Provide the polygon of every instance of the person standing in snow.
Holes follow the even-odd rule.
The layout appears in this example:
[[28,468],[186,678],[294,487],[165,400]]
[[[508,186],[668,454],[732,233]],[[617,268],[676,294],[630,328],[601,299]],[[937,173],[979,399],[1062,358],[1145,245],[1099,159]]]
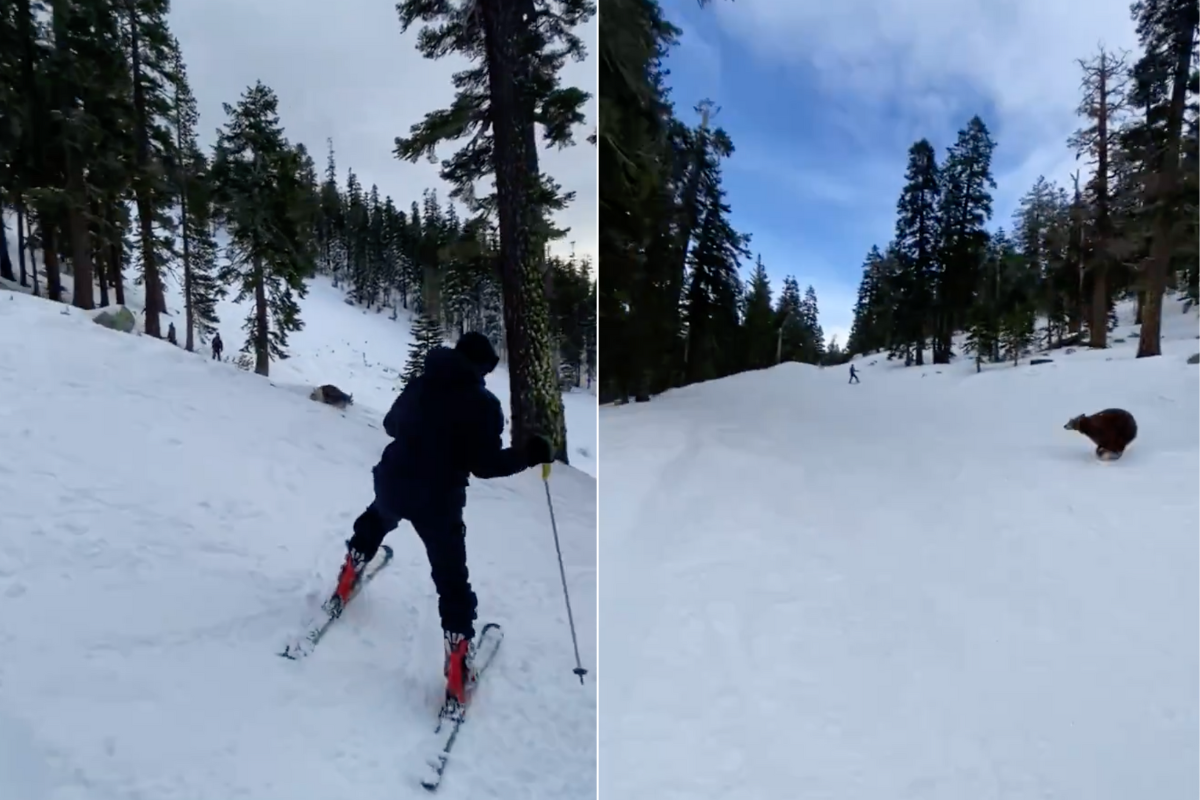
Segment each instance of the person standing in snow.
[[219,334],[220,333],[216,333],[212,341],[212,359],[220,361],[223,350],[223,343]]
[[444,633],[444,668],[448,694],[463,702],[476,677],[472,661],[477,598],[470,585],[466,560],[464,512],[469,474],[484,479],[508,476],[552,460],[551,443],[538,435],[516,447],[502,447],[504,420],[499,400],[486,388],[484,378],[498,365],[499,358],[485,335],[469,331],[458,340],[455,348],[435,347],[425,358],[423,373],[409,381],[383,420],[383,427],[391,439],[374,470],[374,500],[355,521],[335,592],[326,605],[331,614],[339,614],[366,567],[375,556],[384,538],[404,520],[409,521],[425,546],[439,602],[439,612]]
[[855,366],[852,363],[850,366],[850,377],[849,384],[860,383]]

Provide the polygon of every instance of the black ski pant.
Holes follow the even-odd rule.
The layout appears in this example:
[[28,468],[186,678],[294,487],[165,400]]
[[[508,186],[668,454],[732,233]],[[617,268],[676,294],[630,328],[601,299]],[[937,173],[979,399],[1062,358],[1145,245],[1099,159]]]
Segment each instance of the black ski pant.
[[443,630],[473,638],[477,606],[477,598],[470,585],[466,557],[465,541],[466,529],[461,508],[454,509],[451,504],[441,508],[419,505],[413,509],[395,508],[392,503],[381,502],[377,491],[377,498],[354,522],[354,533],[348,545],[368,559],[373,559],[385,537],[405,519],[409,521],[424,544],[430,565],[432,577],[439,600],[439,612]]

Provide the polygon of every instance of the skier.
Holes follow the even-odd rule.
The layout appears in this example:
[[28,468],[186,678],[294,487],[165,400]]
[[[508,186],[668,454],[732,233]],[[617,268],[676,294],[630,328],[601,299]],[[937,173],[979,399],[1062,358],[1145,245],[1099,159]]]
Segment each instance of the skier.
[[855,366],[852,363],[850,366],[850,377],[849,384],[860,383]]
[[221,356],[223,351],[223,343],[219,334],[220,333],[216,333],[212,341],[212,360],[221,360]]
[[476,331],[464,334],[453,349],[439,345],[426,356],[423,373],[409,381],[383,420],[384,431],[392,438],[374,469],[374,500],[355,521],[335,592],[326,605],[330,614],[338,614],[385,538],[403,519],[410,522],[425,546],[439,603],[439,612],[444,633],[444,673],[447,679],[447,695],[463,703],[476,678],[473,662],[477,598],[470,585],[466,561],[464,511],[469,473],[483,479],[508,476],[552,460],[552,447],[545,438],[535,435],[518,447],[502,447],[503,415],[499,401],[486,387],[483,378],[497,366],[499,359],[487,338]]

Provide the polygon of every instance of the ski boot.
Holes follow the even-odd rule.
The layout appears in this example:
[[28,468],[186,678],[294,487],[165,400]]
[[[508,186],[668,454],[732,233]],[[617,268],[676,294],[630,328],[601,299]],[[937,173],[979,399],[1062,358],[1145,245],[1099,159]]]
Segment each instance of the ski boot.
[[465,705],[469,694],[477,681],[477,673],[474,666],[475,647],[473,640],[459,633],[444,632],[445,659],[444,664],[444,674],[447,680],[446,689],[446,699],[460,705]]
[[367,563],[366,557],[351,547],[347,541],[347,554],[339,575],[335,591],[326,602],[324,607],[325,611],[335,618],[339,616],[359,582]]

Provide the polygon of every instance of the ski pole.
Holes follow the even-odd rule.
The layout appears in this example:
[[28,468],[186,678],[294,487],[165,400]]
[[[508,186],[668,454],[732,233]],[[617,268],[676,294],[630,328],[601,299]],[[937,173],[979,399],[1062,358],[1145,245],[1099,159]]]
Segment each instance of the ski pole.
[[576,663],[576,667],[573,671],[579,678],[582,686],[587,670],[582,667],[578,647],[577,636],[574,624],[565,572],[549,484],[549,479],[552,465],[547,463],[542,465],[542,475],[550,517],[551,527],[553,533],[561,579]]

